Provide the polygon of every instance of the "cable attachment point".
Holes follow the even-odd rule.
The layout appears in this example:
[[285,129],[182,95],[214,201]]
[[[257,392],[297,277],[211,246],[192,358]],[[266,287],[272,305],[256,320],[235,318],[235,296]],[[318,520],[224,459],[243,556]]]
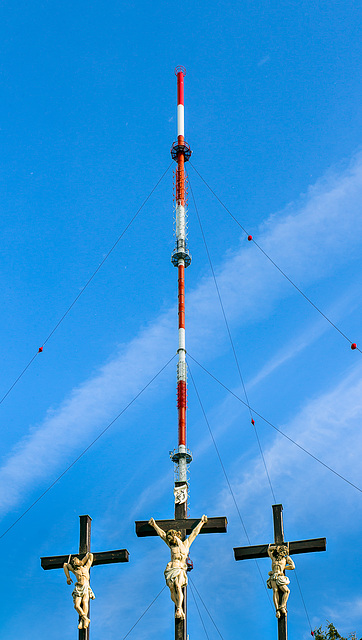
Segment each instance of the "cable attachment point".
[[179,464],[181,458],[186,459],[186,463],[189,464],[192,462],[192,454],[190,450],[189,449],[185,449],[185,451],[177,451],[175,450],[170,452],[170,457],[172,461],[176,464]]
[[181,239],[176,241],[176,245],[174,250],[172,254],[171,261],[174,266],[178,268],[179,260],[183,260],[186,269],[191,263],[192,259],[187,247],[186,240]]
[[177,162],[179,154],[183,153],[185,162],[186,162],[190,159],[192,152],[189,144],[185,141],[184,140],[183,144],[178,144],[178,142],[174,142],[172,145],[171,149],[171,153],[172,159],[176,161]]

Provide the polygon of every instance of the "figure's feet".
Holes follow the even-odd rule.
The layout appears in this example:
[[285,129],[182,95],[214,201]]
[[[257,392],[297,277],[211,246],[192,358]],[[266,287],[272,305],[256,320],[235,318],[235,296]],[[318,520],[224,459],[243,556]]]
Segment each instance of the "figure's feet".
[[181,607],[178,607],[176,610],[175,614],[175,618],[182,619],[186,618],[185,617],[183,610]]
[[281,607],[280,610],[281,613],[285,615],[287,614],[287,610],[286,607]]
[[83,615],[85,616],[81,616],[80,621],[78,625],[78,629],[84,629],[88,628],[90,623],[90,619],[87,616]]
[[281,614],[279,608],[276,612],[276,617],[279,618],[281,617]]

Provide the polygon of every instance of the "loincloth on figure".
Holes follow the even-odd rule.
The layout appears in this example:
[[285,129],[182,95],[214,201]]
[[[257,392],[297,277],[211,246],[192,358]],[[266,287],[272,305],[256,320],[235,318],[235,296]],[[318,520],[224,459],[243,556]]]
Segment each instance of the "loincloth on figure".
[[290,579],[286,576],[284,574],[280,574],[271,572],[269,572],[269,577],[267,580],[267,587],[270,589],[274,588],[273,587],[271,583],[272,579],[275,582],[278,587],[285,586],[289,584],[290,583]]
[[167,565],[165,570],[164,572],[166,583],[170,583],[173,584],[178,576],[181,575],[182,579],[181,588],[187,586],[188,582],[186,571],[187,570],[181,567],[169,567],[169,565]]
[[79,597],[82,598],[87,595],[88,595],[90,599],[95,599],[95,596],[91,588],[87,583],[83,585],[77,582],[76,581],[74,589],[72,593],[73,600],[74,600]]

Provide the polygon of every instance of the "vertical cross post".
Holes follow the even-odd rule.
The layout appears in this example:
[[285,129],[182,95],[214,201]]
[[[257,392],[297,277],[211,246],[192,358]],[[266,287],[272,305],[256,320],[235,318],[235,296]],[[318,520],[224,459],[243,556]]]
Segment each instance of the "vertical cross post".
[[[273,513],[274,537],[275,544],[284,544],[283,514],[282,515],[283,508],[282,504],[272,505]],[[287,640],[287,613],[282,613],[278,619],[278,640]]]
[[[91,551],[91,524],[92,518],[88,515],[81,515],[80,518],[80,533],[79,550],[79,554],[85,554]],[[89,627],[85,629],[79,629],[79,640],[89,640]],[[89,610],[88,617],[90,617],[90,602],[89,605]]]
[[[176,618],[175,616],[175,640],[187,640],[187,585],[183,589],[183,608],[185,617],[184,619]],[[175,503],[175,520],[183,519],[187,519],[187,502],[180,503],[182,504]],[[180,531],[183,540],[186,536],[186,535],[186,528]],[[176,481],[175,486],[181,486],[185,483]]]

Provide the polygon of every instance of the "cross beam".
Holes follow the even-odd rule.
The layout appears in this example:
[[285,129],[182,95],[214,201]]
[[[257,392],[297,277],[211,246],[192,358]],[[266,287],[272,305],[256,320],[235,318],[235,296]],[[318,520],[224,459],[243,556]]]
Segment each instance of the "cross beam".
[[[175,529],[181,531],[185,531],[185,535],[189,535],[199,522],[199,519],[191,519],[178,518],[180,519],[168,520],[157,520],[158,526],[166,532],[172,529]],[[215,517],[209,518],[207,522],[200,531],[200,535],[207,533],[219,533],[227,531],[227,521],[226,517]],[[153,527],[146,521],[135,521],[136,529],[136,533],[138,537],[158,536]]]
[[[80,535],[79,554],[70,554],[76,556],[81,560],[90,552],[91,546],[91,519],[89,515],[79,516],[80,520]],[[129,553],[126,549],[118,550],[94,553],[92,565],[93,566],[125,562],[129,562]],[[63,565],[68,562],[69,555],[46,557],[41,557],[41,565],[44,570],[47,570],[63,568]],[[79,629],[79,640],[89,640],[89,628],[84,629]]]
[[[289,545],[289,555],[294,555],[311,552],[326,551],[326,538],[317,538],[314,539],[290,542]],[[256,559],[268,557],[268,545],[261,545],[249,546],[234,548],[234,552],[235,560]]]
[[[304,553],[326,551],[326,538],[320,538],[305,540],[290,542],[289,543],[284,540],[283,517],[282,513],[283,509],[282,504],[272,505],[273,513],[274,535],[274,544],[279,545],[287,545],[289,548],[289,556]],[[268,557],[268,544],[259,545],[234,548],[234,552],[235,560],[254,559]],[[278,619],[278,640],[287,640],[287,617],[286,613],[282,613]]]
[[[157,525],[165,532],[174,529],[181,532],[182,541],[190,534],[200,521],[199,519],[195,519],[187,518],[187,501],[180,504],[175,503],[175,519],[171,520],[157,520]],[[187,640],[187,587],[183,587],[183,610],[185,615],[184,619],[175,617],[175,640]],[[227,517],[215,517],[213,518],[208,518],[208,520],[201,529],[200,534],[205,533],[225,533],[227,530]],[[142,537],[157,536],[155,529],[150,525],[148,521],[136,521],[136,533],[138,537]],[[185,484],[182,482],[175,482],[175,488]]]

